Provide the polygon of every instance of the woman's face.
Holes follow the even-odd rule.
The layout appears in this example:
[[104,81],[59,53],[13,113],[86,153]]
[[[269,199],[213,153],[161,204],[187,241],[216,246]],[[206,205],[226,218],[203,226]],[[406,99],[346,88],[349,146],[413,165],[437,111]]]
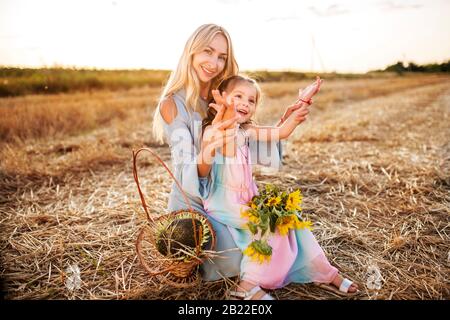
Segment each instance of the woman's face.
[[227,57],[228,46],[226,38],[221,34],[217,34],[209,44],[199,52],[193,55],[193,67],[200,81],[204,83],[208,83],[223,71],[226,63]]
[[242,82],[235,85],[231,92],[227,92],[227,102],[231,103],[233,100],[236,112],[239,117],[237,120],[238,123],[244,123],[248,121],[255,114],[256,108],[256,102],[257,92],[255,87],[248,83],[244,83]]

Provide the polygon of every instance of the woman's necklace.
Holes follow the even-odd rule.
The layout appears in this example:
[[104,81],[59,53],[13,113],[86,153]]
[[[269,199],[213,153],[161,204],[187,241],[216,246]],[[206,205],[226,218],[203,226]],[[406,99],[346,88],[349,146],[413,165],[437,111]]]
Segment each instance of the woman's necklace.
[[206,91],[206,94],[204,94],[200,93],[200,97],[204,100],[206,101],[208,97],[208,91]]

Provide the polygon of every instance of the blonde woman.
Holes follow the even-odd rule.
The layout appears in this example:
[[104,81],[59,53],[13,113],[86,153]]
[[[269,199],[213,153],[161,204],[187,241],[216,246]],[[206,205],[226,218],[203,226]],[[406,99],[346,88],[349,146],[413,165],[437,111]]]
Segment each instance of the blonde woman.
[[[229,35],[224,29],[216,25],[209,24],[200,26],[191,36],[187,42],[177,67],[172,73],[164,89],[159,103],[155,111],[153,122],[153,132],[156,139],[160,142],[166,141],[169,145],[171,150],[171,158],[175,176],[180,183],[188,197],[193,209],[206,214],[202,204],[202,198],[206,195],[209,171],[209,165],[212,161],[212,155],[207,155],[204,150],[208,147],[221,146],[222,140],[218,138],[210,141],[208,145],[200,139],[201,122],[206,112],[209,93],[223,78],[238,73],[238,67],[235,60]],[[224,258],[206,261],[202,265],[202,276],[204,280],[216,280],[222,277],[238,276],[240,263],[242,256],[238,250],[228,250],[237,247],[225,226],[210,219],[217,236],[216,251],[225,251],[220,255]],[[169,198],[168,210],[173,211],[187,208],[182,196],[174,182]],[[227,132],[221,129],[228,124],[232,124],[235,120],[231,119],[215,128],[214,132],[220,135],[224,133],[234,137],[234,132]]]
[[[171,150],[171,158],[175,176],[180,183],[194,209],[207,215],[203,206],[203,201],[207,198],[211,182],[210,173],[216,149],[233,140],[236,134],[236,129],[226,129],[236,123],[237,117],[226,120],[222,119],[223,113],[219,112],[209,130],[209,134],[202,137],[201,130],[202,120],[205,116],[208,107],[207,102],[211,97],[211,90],[216,88],[223,79],[238,73],[238,66],[235,60],[230,36],[224,28],[213,24],[207,24],[199,27],[191,36],[187,42],[177,67],[172,73],[164,89],[154,115],[153,124],[153,132],[157,140],[161,142],[166,140]],[[218,257],[201,265],[202,278],[207,281],[239,275],[242,256],[226,226],[212,218],[208,217],[216,231],[217,239],[216,250],[220,253]],[[280,167],[279,149],[276,142],[258,142],[252,146],[253,158],[260,164],[275,167]],[[187,209],[180,192],[174,182],[170,193],[168,206],[169,211]],[[282,119],[286,119],[293,111],[299,108],[300,104],[295,104],[287,108]],[[279,125],[284,121],[280,120]]]

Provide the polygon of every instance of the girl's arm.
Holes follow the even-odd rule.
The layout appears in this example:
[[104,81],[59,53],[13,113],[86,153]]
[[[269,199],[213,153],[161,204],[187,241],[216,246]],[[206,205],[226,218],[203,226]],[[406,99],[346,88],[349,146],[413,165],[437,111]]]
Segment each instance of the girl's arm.
[[303,106],[293,112],[281,125],[276,127],[270,126],[261,126],[247,125],[244,127],[247,132],[254,140],[263,141],[273,141],[286,139],[290,136],[297,126],[307,118],[309,111],[306,106]]

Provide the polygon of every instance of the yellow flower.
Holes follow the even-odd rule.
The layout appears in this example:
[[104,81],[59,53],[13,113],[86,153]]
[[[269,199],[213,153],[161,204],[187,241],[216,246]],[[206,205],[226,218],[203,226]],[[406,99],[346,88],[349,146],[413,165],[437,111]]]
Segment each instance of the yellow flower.
[[251,199],[246,205],[252,209],[257,209],[257,206]]
[[259,240],[251,243],[243,252],[243,254],[249,256],[251,259],[251,261],[262,263],[266,261],[270,261],[271,257],[272,251],[271,247],[267,244],[262,242]]
[[258,217],[251,215],[250,214],[249,220],[254,223],[257,224],[259,224],[260,220]]
[[289,230],[290,229],[288,225],[279,225],[278,227],[279,233],[283,236],[288,234]]
[[243,252],[243,254],[251,257],[252,255],[256,253],[253,247],[252,246],[248,246]]
[[242,206],[240,209],[240,213],[242,218],[249,217],[249,215],[248,210],[245,210]]
[[312,222],[308,220],[309,221],[300,221],[297,216],[298,215],[293,215],[294,225],[295,228],[298,229],[307,229],[312,230]]
[[256,224],[259,224],[260,220],[258,216],[254,215],[250,210],[246,210],[241,207],[240,212],[241,210],[241,217],[244,218],[248,218],[249,220],[250,221]]
[[295,213],[293,216],[293,222],[294,220],[293,224],[295,229],[299,229],[302,228],[302,222],[299,220],[297,215]]
[[243,252],[243,254],[248,256],[252,259],[251,260],[256,262],[263,263],[266,261],[270,261],[270,257],[271,258],[269,255],[265,255],[261,253],[256,251],[252,246],[248,246]]
[[283,217],[279,223],[277,225],[280,235],[286,235],[288,234],[290,229],[307,229],[312,230],[312,222],[310,221],[301,221],[299,220],[297,214],[293,214],[288,216]]
[[266,256],[266,255],[259,254],[259,263],[262,263],[267,260],[268,261],[270,260],[270,256]]
[[301,210],[302,196],[300,190],[296,190],[295,192],[290,193],[286,202],[285,210]]
[[277,226],[279,231],[281,235],[287,235],[289,231],[289,229],[293,229],[295,225],[295,221],[292,215],[288,216],[286,216],[281,219],[281,221]]
[[268,206],[275,206],[281,202],[281,197],[279,196],[275,197],[273,197],[268,200],[266,204]]
[[312,222],[310,221],[302,221],[301,220],[299,229],[305,229],[312,230]]

